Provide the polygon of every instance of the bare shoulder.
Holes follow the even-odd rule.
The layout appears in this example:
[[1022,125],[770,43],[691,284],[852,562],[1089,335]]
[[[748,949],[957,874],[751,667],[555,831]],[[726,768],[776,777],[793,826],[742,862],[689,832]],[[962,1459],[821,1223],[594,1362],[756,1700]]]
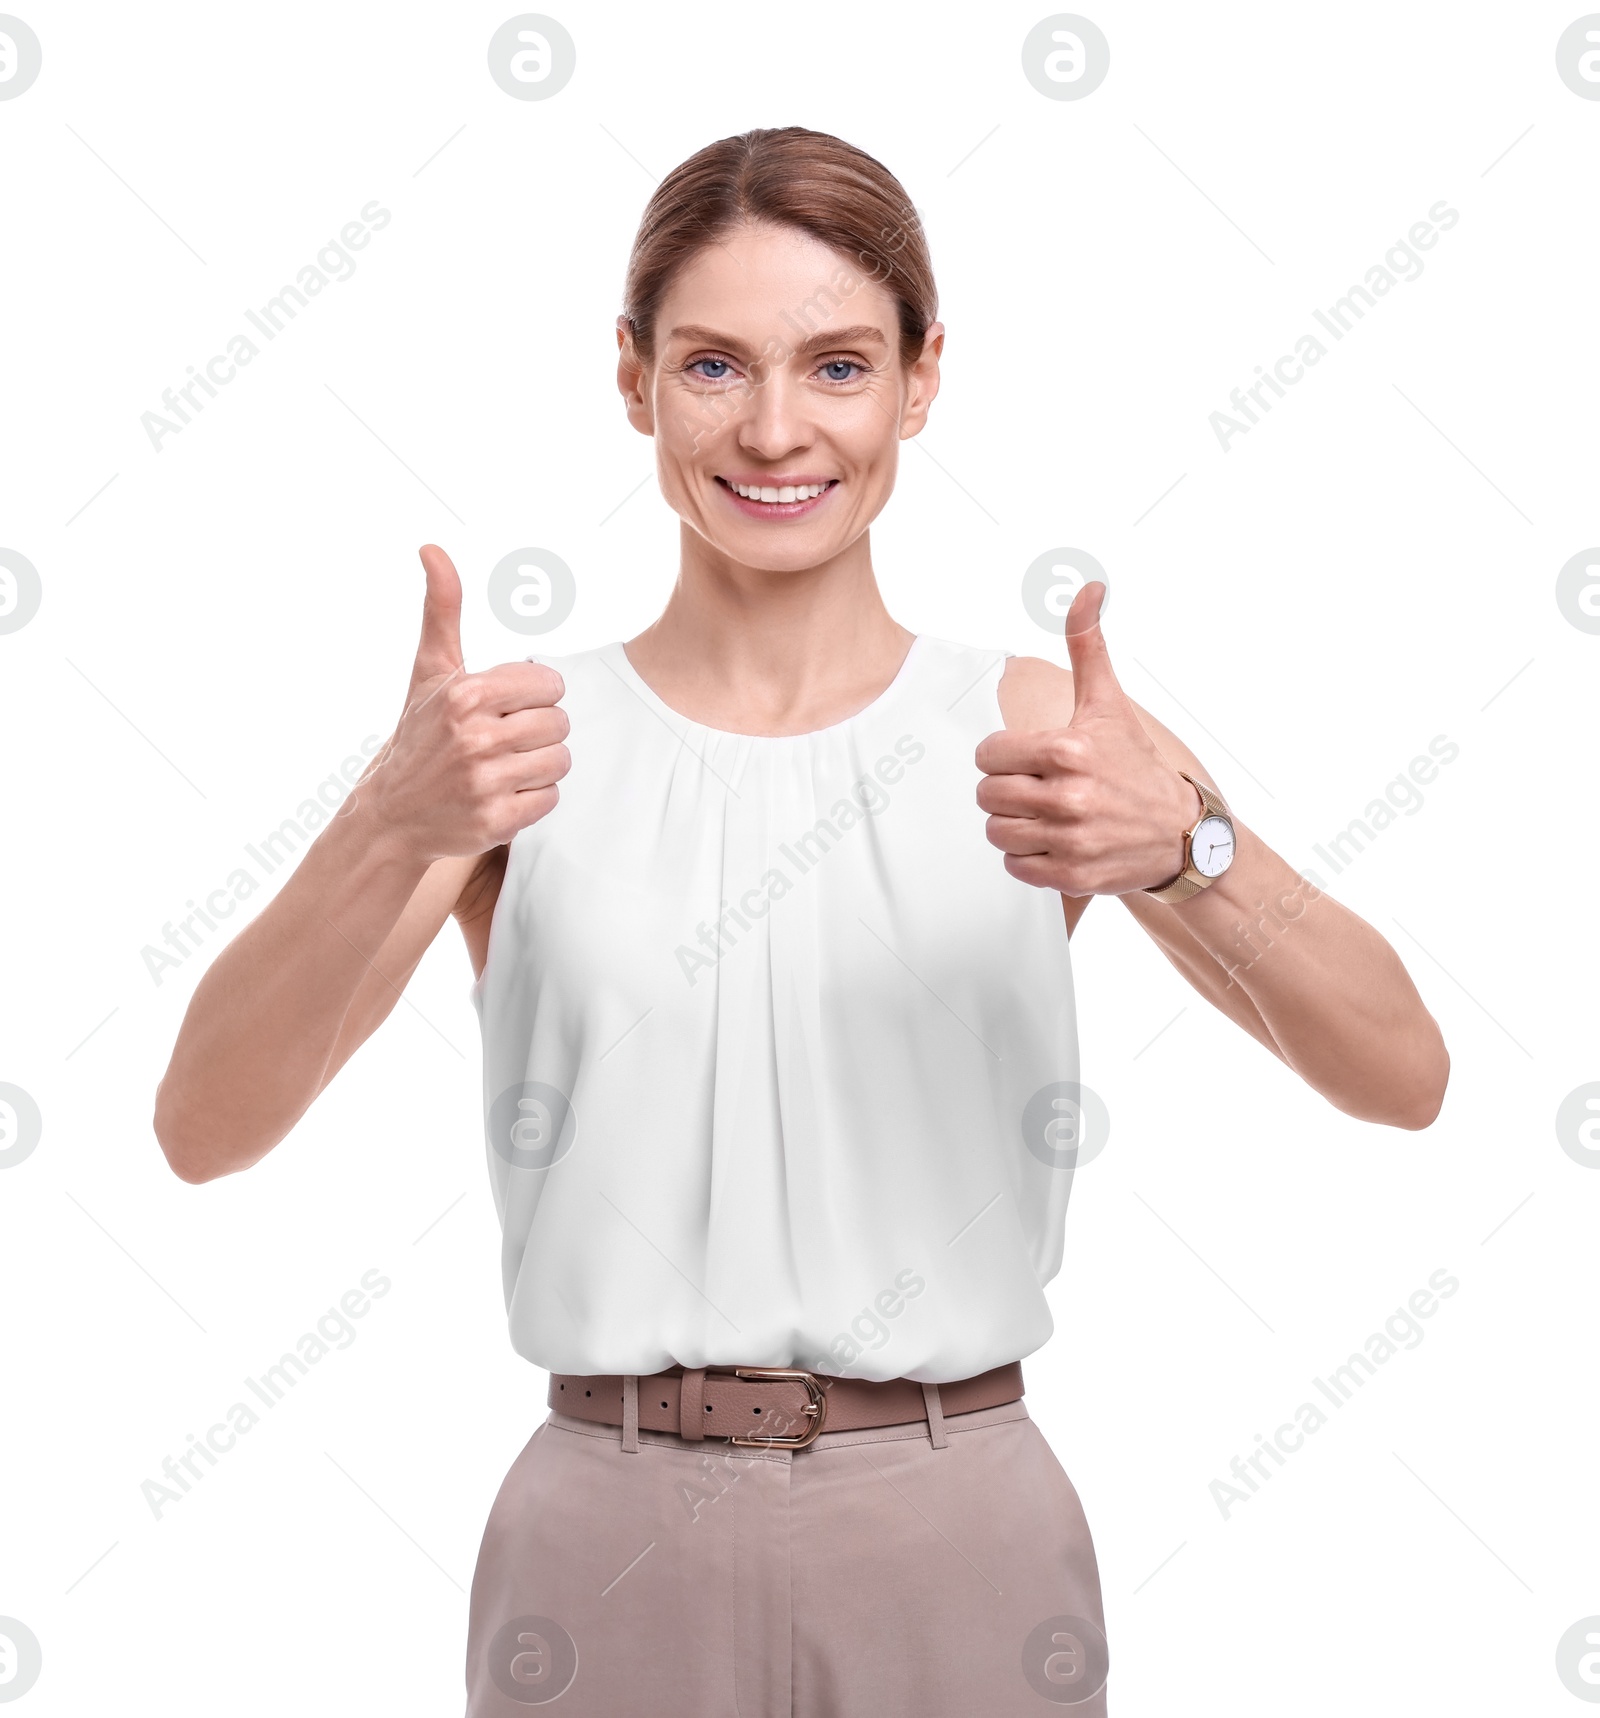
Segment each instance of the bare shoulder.
[[1073,675],[1069,670],[1045,659],[1021,656],[1007,658],[997,692],[1003,719],[1007,730],[1033,731],[1063,727],[1070,722],[1074,707]]

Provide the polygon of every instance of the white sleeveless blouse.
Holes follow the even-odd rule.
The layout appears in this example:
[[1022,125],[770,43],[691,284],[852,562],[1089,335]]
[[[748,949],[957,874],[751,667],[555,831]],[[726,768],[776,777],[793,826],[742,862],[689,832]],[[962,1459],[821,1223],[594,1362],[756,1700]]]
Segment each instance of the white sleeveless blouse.
[[1043,1287],[1058,1271],[1077,1136],[1077,1039],[1069,951],[1059,894],[1014,880],[986,836],[973,749],[1003,724],[996,692],[1007,653],[917,635],[892,685],[857,715],[812,734],[760,738],[714,730],[673,712],[632,668],[620,643],[544,660],[563,675],[572,764],[553,812],[513,838],[475,1002],[481,1020],[488,1167],[503,1234],[503,1283],[514,1349],[541,1368],[570,1373],[647,1374],[675,1364],[799,1366],[836,1375],[949,1382],[1025,1356],[1053,1329]]

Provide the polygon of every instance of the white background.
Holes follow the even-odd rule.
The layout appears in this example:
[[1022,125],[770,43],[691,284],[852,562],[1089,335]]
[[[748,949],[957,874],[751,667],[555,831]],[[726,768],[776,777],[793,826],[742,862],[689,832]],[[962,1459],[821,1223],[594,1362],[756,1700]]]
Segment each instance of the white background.
[[[1555,75],[1568,5],[1091,6],[1112,47],[1110,76],[1084,100],[1048,101],[1023,78],[1019,49],[1041,8],[559,6],[578,71],[550,101],[513,101],[487,75],[485,46],[508,9],[434,6],[25,6],[45,58],[36,86],[0,109],[5,345],[0,541],[38,567],[43,606],[0,644],[5,819],[0,1074],[40,1105],[42,1144],[0,1179],[0,1609],[40,1637],[45,1671],[20,1713],[459,1712],[469,1575],[498,1482],[543,1412],[544,1381],[506,1342],[465,949],[447,928],[393,1016],[283,1144],[249,1173],[193,1188],[168,1171],[149,1125],[153,1094],[194,984],[225,933],[155,984],[141,953],[399,710],[420,617],[419,543],[443,542],[464,572],[468,667],[629,637],[657,614],[675,571],[676,529],[615,393],[613,325],[629,241],[655,178],[706,141],[757,125],[800,123],[848,137],[897,173],[927,222],[948,330],[942,395],[872,538],[891,612],[931,635],[1066,659],[1020,605],[1022,569],[1052,546],[1084,548],[1111,574],[1107,640],[1126,688],[1193,745],[1245,822],[1393,940],[1442,1026],[1455,1063],[1443,1115],[1421,1134],[1344,1118],[1189,991],[1114,901],[1095,902],[1075,939],[1085,1077],[1111,1109],[1111,1141],[1075,1184],[1051,1343],[1027,1363],[1028,1402],[1081,1493],[1101,1559],[1116,1715],[1578,1712],[1555,1670],[1559,1637],[1600,1608],[1594,1445],[1597,1175],[1558,1145],[1557,1104],[1596,1077],[1593,726],[1599,642],[1557,607],[1556,571],[1599,538],[1594,318],[1600,110]],[[374,197],[394,216],[357,262],[158,454],[139,423]],[[158,1521],[140,1489],[373,1267],[394,1286],[336,1351]],[[1222,451],[1207,422],[1442,198],[1460,222],[1259,426]],[[1209,1489],[1441,1268],[1461,1287],[1348,1404],[1225,1520]],[[572,618],[535,645],[501,627],[483,597],[489,567],[525,544],[561,554],[578,579]],[[1314,856],[1442,733],[1460,756],[1337,877]]]

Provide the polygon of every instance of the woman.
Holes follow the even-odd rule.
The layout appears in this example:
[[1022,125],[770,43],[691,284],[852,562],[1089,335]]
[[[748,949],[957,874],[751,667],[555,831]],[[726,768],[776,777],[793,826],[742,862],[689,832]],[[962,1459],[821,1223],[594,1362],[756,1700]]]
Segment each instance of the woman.
[[196,992],[157,1101],[155,1130],[176,1173],[196,1182],[247,1166],[272,1147],[384,1017],[447,916],[466,936],[484,1035],[484,1099],[511,1337],[550,1376],[551,1411],[508,1472],[487,1524],[471,1595],[467,1711],[493,1715],[559,1699],[567,1713],[910,1715],[1037,1712],[1043,1700],[1104,1714],[1108,1652],[1094,1550],[1076,1493],[1023,1406],[1020,1360],[1046,1342],[1080,1116],[1068,934],[1094,894],[1118,895],[1191,985],[1346,1113],[1414,1129],[1438,1113],[1449,1063],[1438,1031],[1391,947],[1232,819],[1204,763],[1119,688],[1098,623],[1099,584],[1080,591],[1066,619],[1072,669],[912,634],[889,616],[874,581],[868,530],[893,488],[899,443],[927,421],[944,343],[925,240],[901,186],[879,163],[831,136],[786,127],[713,143],[664,179],[645,213],[627,274],[618,377],[630,423],[654,439],[661,490],[682,521],[679,577],[660,619],[626,644],[468,673],[461,662],[458,575],[431,545],[421,639],[402,717],[371,770],[278,896],[215,962]]

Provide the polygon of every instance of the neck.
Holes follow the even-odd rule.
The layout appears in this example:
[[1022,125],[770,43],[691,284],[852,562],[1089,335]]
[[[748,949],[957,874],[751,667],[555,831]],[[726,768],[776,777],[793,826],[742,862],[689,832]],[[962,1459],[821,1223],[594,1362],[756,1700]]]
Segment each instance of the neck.
[[666,702],[710,725],[745,732],[802,732],[831,725],[872,700],[894,677],[913,635],[889,616],[872,569],[868,533],[828,562],[794,571],[753,568],[732,560],[682,524],[680,572],[662,615],[625,647],[635,668]]

